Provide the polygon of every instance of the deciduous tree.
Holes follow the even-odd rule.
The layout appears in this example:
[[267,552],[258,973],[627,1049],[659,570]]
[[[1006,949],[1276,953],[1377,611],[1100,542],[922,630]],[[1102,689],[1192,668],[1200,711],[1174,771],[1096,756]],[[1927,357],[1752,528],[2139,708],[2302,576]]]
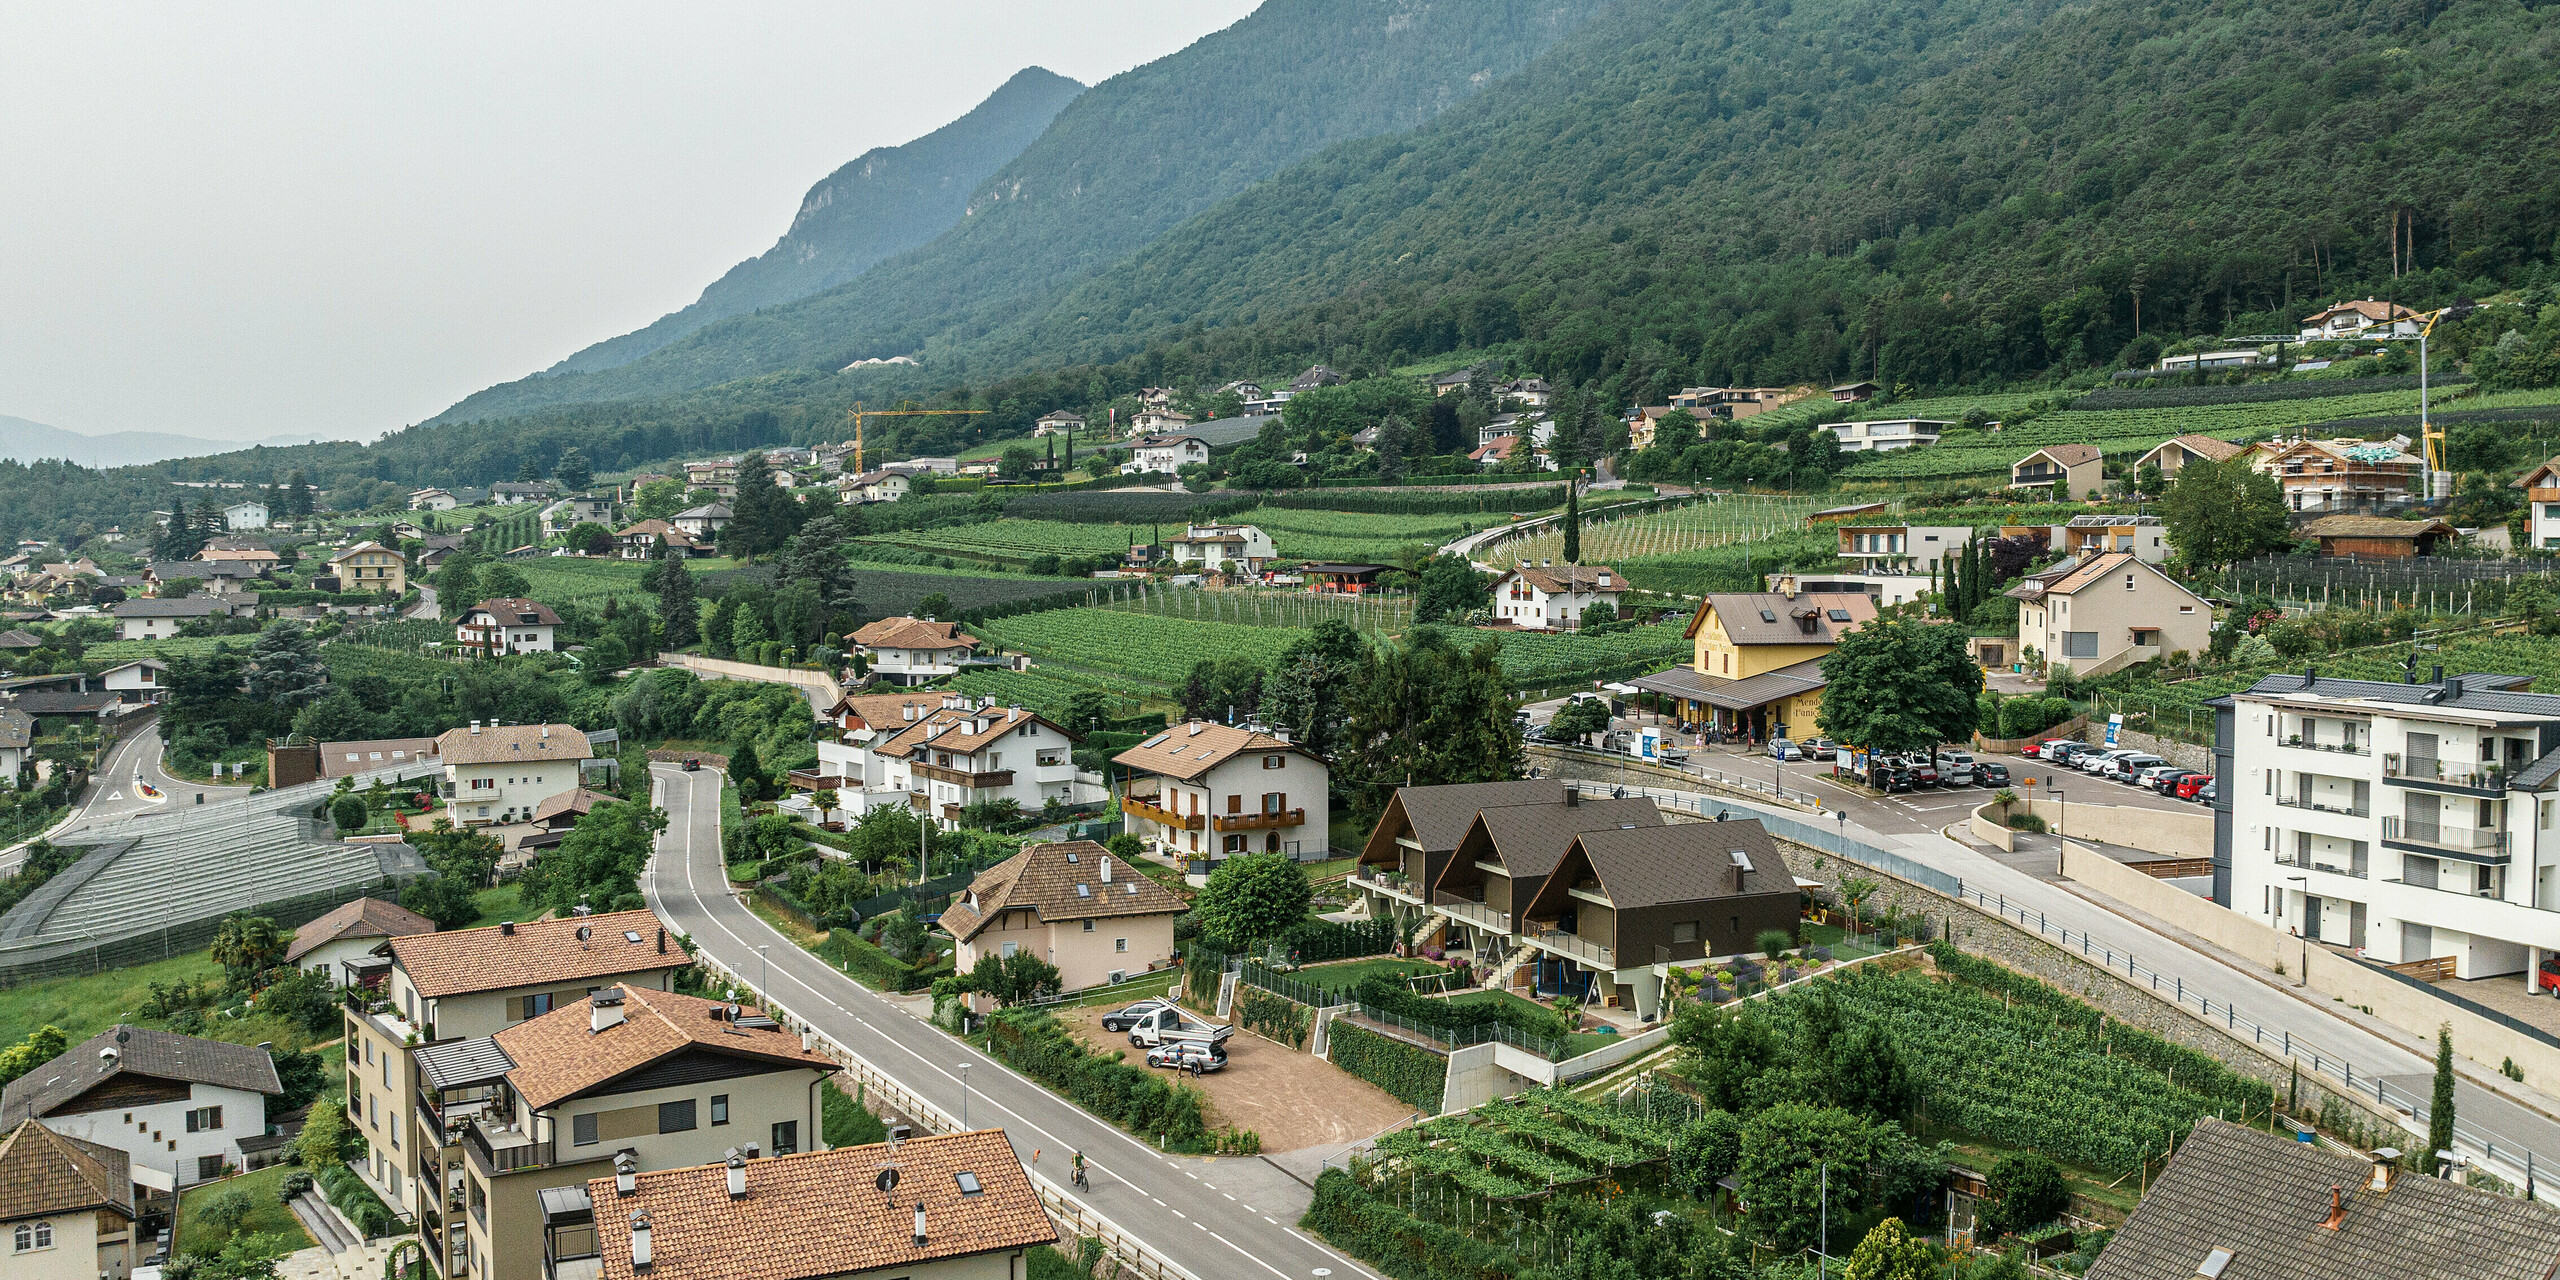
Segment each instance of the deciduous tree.
[[1827,682],[1816,721],[1822,735],[1875,752],[1933,751],[1940,744],[1965,741],[1975,727],[1982,670],[1965,652],[1966,634],[1958,627],[1908,618],[1888,617],[1869,622],[1846,635],[1820,662]]

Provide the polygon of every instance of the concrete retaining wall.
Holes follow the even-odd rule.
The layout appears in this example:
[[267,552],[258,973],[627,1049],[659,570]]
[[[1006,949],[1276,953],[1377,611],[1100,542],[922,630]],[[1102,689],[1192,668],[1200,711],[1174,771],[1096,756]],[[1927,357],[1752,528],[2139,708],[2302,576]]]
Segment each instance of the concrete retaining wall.
[[2272,971],[2280,967],[2307,980],[2309,989],[2366,1009],[2389,1024],[2427,1039],[2447,1024],[2465,1056],[2482,1063],[2511,1057],[2525,1073],[2525,1082],[2546,1089],[2560,1084],[2560,1048],[2375,968],[2315,946],[2306,949],[2303,941],[2089,851],[2065,846],[2064,875],[2126,905],[2156,917]]

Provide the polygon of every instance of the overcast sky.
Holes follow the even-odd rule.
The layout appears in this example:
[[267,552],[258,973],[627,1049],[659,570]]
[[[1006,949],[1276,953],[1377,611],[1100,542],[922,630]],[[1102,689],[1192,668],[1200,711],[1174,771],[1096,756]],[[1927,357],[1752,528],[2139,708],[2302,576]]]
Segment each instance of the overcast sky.
[[748,3],[136,4],[0,0],[0,411],[85,433],[149,429],[240,441],[291,432],[367,439],[684,305],[731,264],[770,247],[812,182],[869,147],[907,142],[960,115],[1027,64],[1092,83],[1167,54],[1249,13],[1259,0],[968,0]]

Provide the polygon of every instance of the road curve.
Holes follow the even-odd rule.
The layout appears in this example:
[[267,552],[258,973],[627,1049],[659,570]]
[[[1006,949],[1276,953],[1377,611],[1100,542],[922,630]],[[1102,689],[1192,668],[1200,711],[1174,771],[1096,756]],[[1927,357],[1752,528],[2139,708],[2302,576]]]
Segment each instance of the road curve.
[[939,1108],[1003,1130],[1026,1162],[1040,1152],[1047,1172],[1061,1179],[1069,1153],[1081,1150],[1094,1174],[1086,1205],[1202,1280],[1376,1276],[1373,1272],[1291,1226],[1310,1198],[1306,1188],[1261,1159],[1172,1157],[1085,1113],[967,1044],[908,1014],[789,941],[730,893],[718,840],[720,773],[652,765],[653,793],[670,818],[642,884],[653,911],[706,953],[814,1027],[864,1057]]

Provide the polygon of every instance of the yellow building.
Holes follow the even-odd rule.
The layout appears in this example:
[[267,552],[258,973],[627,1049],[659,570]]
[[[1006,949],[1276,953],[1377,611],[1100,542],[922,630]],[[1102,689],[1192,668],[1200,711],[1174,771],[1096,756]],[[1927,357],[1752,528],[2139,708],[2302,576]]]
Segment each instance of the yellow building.
[[373,541],[356,543],[333,557],[330,562],[340,581],[342,592],[388,592],[395,595],[405,594],[408,562],[402,552]]
[[1693,646],[1692,664],[1637,679],[1635,687],[1675,699],[1681,723],[1758,739],[1813,736],[1825,680],[1818,664],[1842,636],[1877,616],[1874,600],[1863,592],[1801,593],[1783,578],[1780,592],[1711,593],[1702,602],[1685,631]]

